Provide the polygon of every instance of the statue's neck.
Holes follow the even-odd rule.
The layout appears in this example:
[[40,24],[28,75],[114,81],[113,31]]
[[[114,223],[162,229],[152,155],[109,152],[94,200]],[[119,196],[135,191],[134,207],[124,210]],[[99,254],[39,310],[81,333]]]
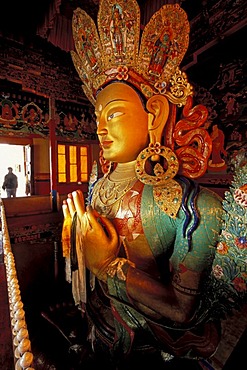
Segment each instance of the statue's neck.
[[136,161],[131,161],[133,162],[123,163],[118,163],[117,167],[115,169],[109,176],[110,180],[114,181],[118,181],[128,179],[136,177],[135,168]]

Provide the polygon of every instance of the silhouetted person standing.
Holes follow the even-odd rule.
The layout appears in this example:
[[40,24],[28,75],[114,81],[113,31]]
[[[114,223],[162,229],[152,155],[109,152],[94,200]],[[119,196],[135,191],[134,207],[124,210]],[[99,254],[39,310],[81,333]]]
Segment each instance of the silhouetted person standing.
[[13,173],[13,169],[12,167],[8,167],[8,174],[5,175],[3,184],[2,189],[5,190],[6,190],[7,196],[7,198],[16,197],[16,191],[18,187],[18,180],[17,176]]

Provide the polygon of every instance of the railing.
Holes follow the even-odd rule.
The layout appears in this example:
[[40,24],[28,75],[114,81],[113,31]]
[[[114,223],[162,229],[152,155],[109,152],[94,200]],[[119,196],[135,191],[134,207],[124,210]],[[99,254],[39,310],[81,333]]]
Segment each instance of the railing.
[[51,195],[45,195],[43,196],[20,197],[12,198],[2,198],[2,202],[4,206],[5,210],[6,217],[18,217],[30,215],[34,215],[47,213],[52,212]]
[[6,270],[7,285],[9,304],[10,318],[13,342],[14,360],[15,370],[35,370],[32,366],[33,362],[33,355],[31,349],[31,344],[25,318],[25,312],[23,308],[23,304],[21,298],[21,294],[15,264],[15,259],[12,252],[6,219],[5,208],[1,198],[0,200],[1,212],[2,232],[3,244],[4,262]]

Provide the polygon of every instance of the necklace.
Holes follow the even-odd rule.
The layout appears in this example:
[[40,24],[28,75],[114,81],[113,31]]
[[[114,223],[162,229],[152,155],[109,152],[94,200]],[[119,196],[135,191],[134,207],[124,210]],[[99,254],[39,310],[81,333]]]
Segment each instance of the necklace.
[[92,198],[92,205],[97,211],[106,216],[112,216],[116,214],[120,206],[120,202],[124,196],[132,187],[137,180],[137,176],[133,176],[122,180],[114,180],[114,181],[110,179],[110,175],[107,175],[95,185]]

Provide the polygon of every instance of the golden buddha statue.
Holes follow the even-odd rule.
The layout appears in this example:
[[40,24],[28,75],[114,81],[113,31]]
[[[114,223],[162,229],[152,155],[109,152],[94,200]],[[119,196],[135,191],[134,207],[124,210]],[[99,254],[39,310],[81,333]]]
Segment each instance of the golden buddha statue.
[[[86,314],[95,353],[101,347],[101,355],[109,352],[112,363],[123,368],[140,356],[150,354],[173,361],[180,357],[196,359],[210,357],[216,350],[220,337],[218,322],[214,322],[203,309],[202,293],[210,275],[221,224],[222,207],[220,198],[213,192],[199,186],[193,180],[205,174],[212,147],[211,137],[203,127],[207,119],[207,110],[203,105],[193,106],[193,90],[185,74],[179,70],[179,65],[187,49],[189,40],[189,23],[185,12],[177,5],[164,5],[150,20],[144,29],[139,45],[140,13],[136,0],[100,1],[98,20],[98,31],[92,19],[82,10],[78,8],[73,15],[73,30],[76,52],[72,52],[73,61],[83,83],[83,90],[94,106],[97,119],[97,132],[102,153],[103,177],[91,183],[87,206],[80,190],[73,192],[63,204],[64,219],[63,242],[70,254],[65,231],[72,227],[70,238],[74,238],[81,279],[77,285]],[[111,32],[111,20],[117,9],[121,34],[121,48],[116,48]],[[90,284],[81,280],[90,277]],[[92,288],[84,292],[85,285]]]

